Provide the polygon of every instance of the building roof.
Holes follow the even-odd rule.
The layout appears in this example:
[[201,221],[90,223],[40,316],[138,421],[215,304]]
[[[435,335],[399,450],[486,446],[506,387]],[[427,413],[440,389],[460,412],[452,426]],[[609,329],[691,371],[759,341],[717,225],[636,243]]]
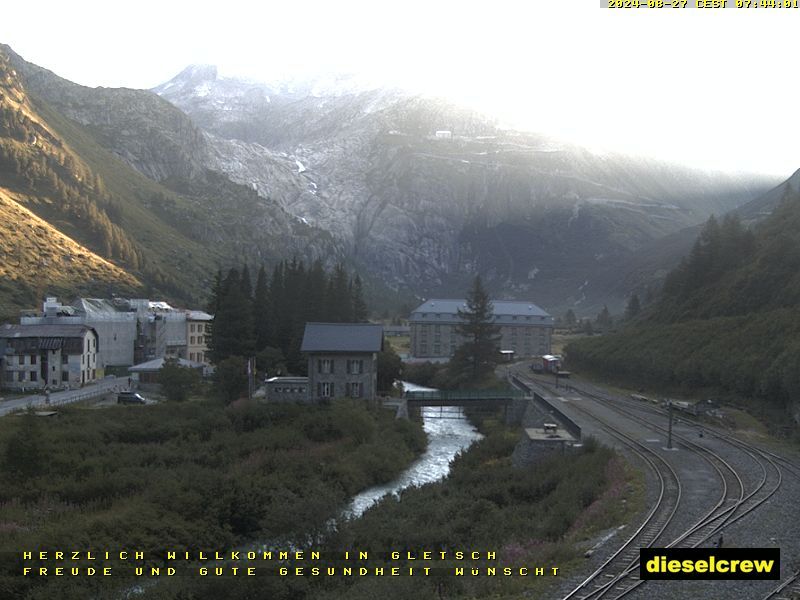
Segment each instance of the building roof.
[[378,352],[382,350],[383,340],[383,326],[379,324],[357,323],[306,323],[304,336],[301,348],[301,352]]
[[85,298],[81,297],[76,299],[71,306],[78,311],[90,316],[99,318],[105,315],[110,316],[115,316],[121,313],[131,313],[131,308],[129,302],[121,298],[106,299],[102,298]]
[[87,331],[91,331],[97,335],[95,329],[89,326],[80,324],[34,324],[18,325],[7,324],[0,326],[0,338],[65,338],[82,337]]
[[[521,301],[491,300],[496,323],[510,323],[515,322],[522,324],[528,322],[536,324],[546,324],[551,325],[553,321],[552,317],[545,311],[531,302]],[[432,299],[423,303],[412,312],[410,320],[414,321],[445,322],[460,321],[458,314],[459,309],[463,311],[467,308],[465,299]]]
[[198,310],[186,310],[186,319],[194,321],[212,321],[214,317],[206,312]]
[[[128,372],[152,372],[159,371],[168,359],[163,357],[133,366],[128,368]],[[177,361],[178,366],[199,369],[206,367],[204,364],[188,360],[181,358],[176,359],[171,359]]]

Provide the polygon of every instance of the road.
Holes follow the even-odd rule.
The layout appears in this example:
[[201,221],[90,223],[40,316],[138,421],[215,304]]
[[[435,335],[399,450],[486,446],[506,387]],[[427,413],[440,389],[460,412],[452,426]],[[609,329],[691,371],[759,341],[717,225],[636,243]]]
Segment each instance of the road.
[[4,416],[20,409],[24,409],[30,406],[42,410],[102,396],[114,392],[128,389],[127,379],[110,376],[78,389],[51,392],[49,405],[46,404],[46,399],[44,394],[31,395],[10,400],[0,400],[0,417]]

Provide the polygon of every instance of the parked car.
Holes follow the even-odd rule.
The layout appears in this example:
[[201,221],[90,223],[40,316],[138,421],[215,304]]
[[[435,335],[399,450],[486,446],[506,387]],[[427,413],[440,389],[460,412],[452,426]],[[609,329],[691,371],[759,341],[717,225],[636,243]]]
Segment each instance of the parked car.
[[135,392],[129,391],[124,391],[117,394],[117,404],[146,404],[149,402],[140,394]]

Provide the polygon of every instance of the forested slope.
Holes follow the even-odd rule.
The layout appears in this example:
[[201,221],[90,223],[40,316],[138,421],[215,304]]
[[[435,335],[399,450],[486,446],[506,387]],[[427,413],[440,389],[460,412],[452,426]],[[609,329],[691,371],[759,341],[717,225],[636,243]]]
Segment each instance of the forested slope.
[[736,217],[728,217],[720,222],[713,218],[707,223],[690,253],[667,278],[659,301],[639,319],[616,333],[583,340],[566,348],[572,369],[586,370],[639,385],[688,390],[705,388],[747,399],[752,407],[777,415],[789,414],[800,423],[800,193],[788,186],[782,201],[771,216],[750,230],[744,228]]

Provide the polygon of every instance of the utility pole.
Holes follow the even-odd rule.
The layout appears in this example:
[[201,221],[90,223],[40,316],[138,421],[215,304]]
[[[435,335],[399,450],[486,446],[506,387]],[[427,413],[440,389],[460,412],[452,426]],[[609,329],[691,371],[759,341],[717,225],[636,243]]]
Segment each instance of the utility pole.
[[253,392],[253,379],[254,375],[253,370],[253,363],[254,361],[252,357],[248,357],[247,362],[248,386],[248,400],[252,400]]
[[669,418],[668,427],[668,437],[667,448],[672,450],[672,437],[673,415],[673,406],[671,400],[668,400],[668,414]]

